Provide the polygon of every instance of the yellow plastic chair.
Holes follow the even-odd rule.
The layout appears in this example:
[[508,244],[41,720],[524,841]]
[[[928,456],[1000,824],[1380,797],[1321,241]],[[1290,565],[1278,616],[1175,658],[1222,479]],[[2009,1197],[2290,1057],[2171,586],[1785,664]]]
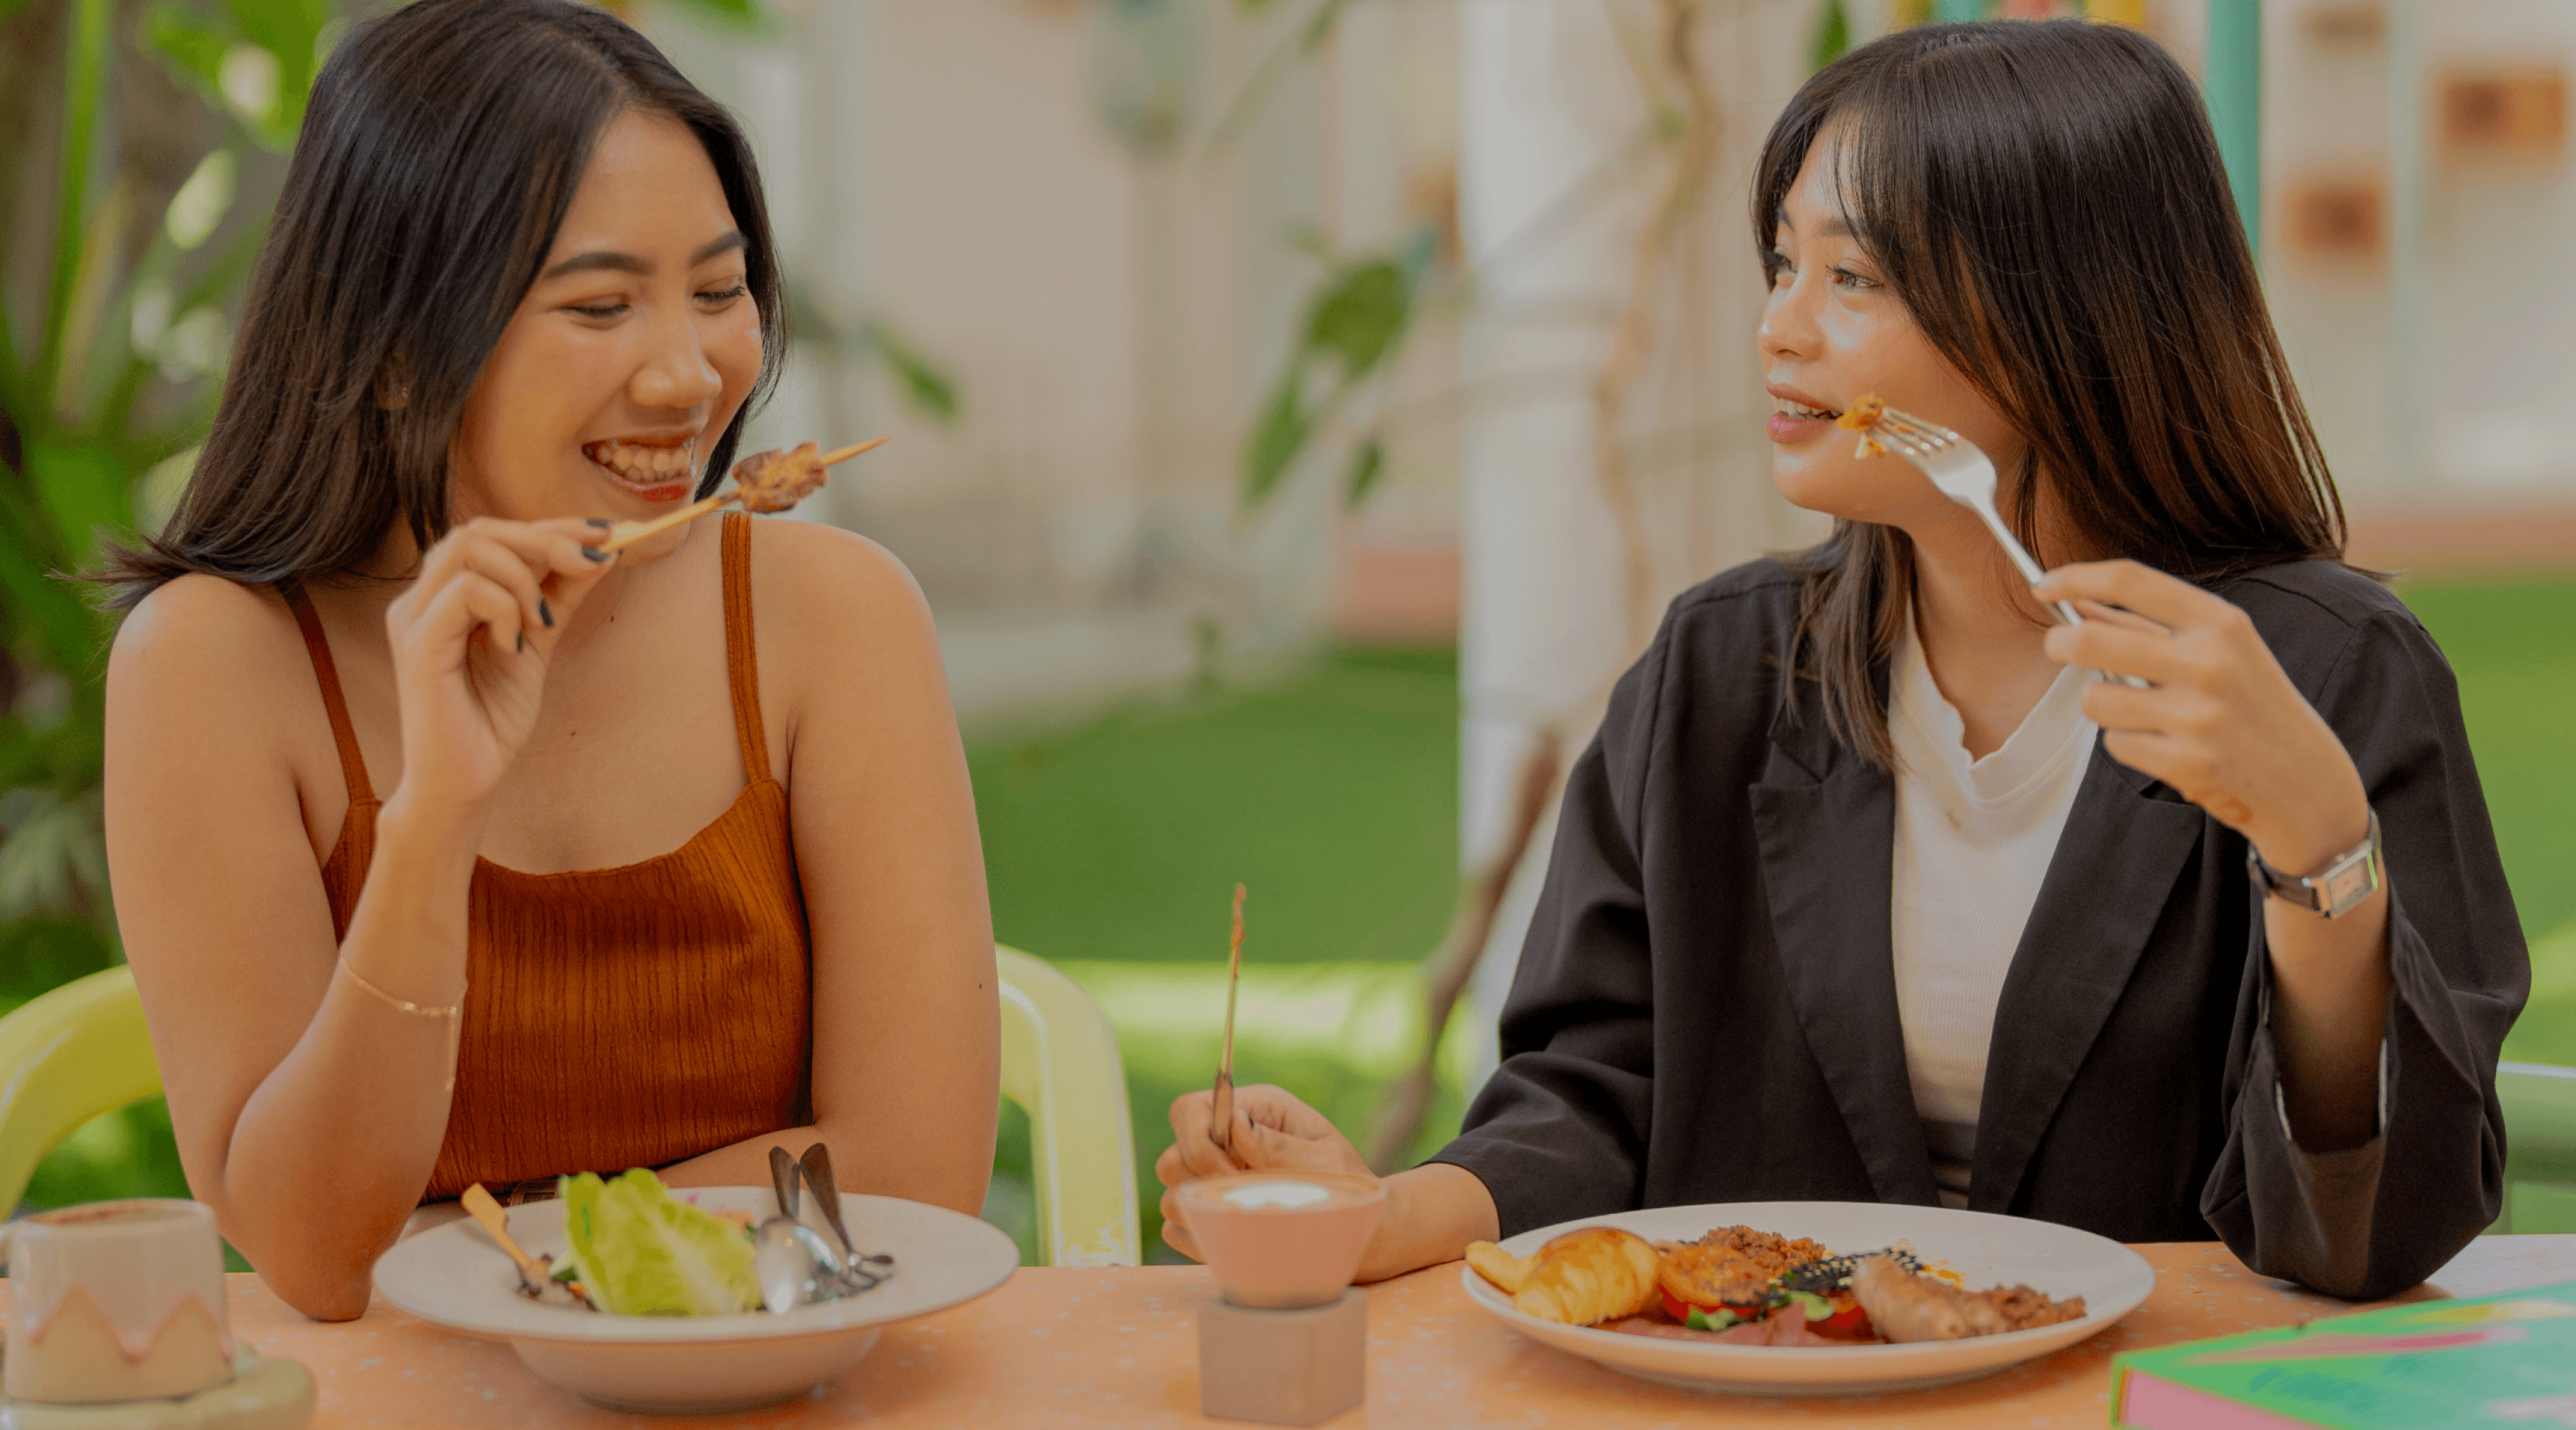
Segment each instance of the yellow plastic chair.
[[[1140,1237],[1131,1122],[1115,1035],[1096,1004],[1079,986],[1046,963],[1016,949],[997,948],[1002,1032],[1002,1093],[1030,1114],[1040,1257],[1049,1265],[1138,1265]],[[163,1090],[130,970],[122,965],[53,989],[0,1020],[0,1217],[16,1206],[39,1159],[87,1121]]]
[[996,951],[1001,1000],[1001,1095],[1029,1113],[1039,1264],[1058,1266],[1132,1266],[1140,1264],[1140,1232],[1131,1119],[1116,1036],[1095,1000],[1061,971],[1026,953],[1003,946]]
[[37,997],[0,1020],[0,1218],[15,1209],[41,1157],[89,1120],[162,1091],[162,1080],[129,968],[120,965],[76,980]]

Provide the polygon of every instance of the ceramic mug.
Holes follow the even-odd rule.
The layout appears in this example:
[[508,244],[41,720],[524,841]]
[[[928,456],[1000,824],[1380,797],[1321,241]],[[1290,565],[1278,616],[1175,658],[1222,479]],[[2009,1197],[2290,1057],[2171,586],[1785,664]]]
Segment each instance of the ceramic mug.
[[1228,1301],[1255,1309],[1293,1309],[1330,1304],[1348,1287],[1383,1210],[1386,1195],[1382,1183],[1354,1174],[1296,1170],[1237,1172],[1185,1183],[1176,1190],[1181,1217]]
[[1,1226],[12,1281],[4,1385],[10,1401],[87,1404],[190,1396],[232,1380],[235,1349],[228,1322],[223,1260],[213,1215],[205,1205],[185,1199],[135,1199],[81,1205],[38,1214]]

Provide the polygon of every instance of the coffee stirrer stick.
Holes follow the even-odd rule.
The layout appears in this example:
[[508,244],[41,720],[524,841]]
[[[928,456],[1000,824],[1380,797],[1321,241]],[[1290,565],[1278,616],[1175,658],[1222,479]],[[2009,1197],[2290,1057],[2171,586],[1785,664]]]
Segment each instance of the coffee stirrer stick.
[[[659,517],[641,522],[618,523],[596,549],[605,552],[613,552],[663,531],[696,519],[740,497],[742,489],[737,486]],[[823,454],[817,461],[818,467],[826,468],[874,449],[891,438],[881,437]]]
[[1229,950],[1229,981],[1219,1069],[1215,1083],[1211,1114],[1210,1139],[1221,1150],[1232,1156],[1230,1135],[1233,1112],[1233,1084],[1231,1065],[1241,950],[1244,934],[1243,913],[1246,888],[1240,883],[1234,889]]

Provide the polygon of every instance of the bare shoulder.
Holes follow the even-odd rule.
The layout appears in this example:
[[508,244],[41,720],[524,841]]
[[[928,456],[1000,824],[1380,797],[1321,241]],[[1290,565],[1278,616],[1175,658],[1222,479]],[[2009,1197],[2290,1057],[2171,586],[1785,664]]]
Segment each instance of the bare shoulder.
[[295,675],[307,665],[300,634],[290,610],[276,593],[199,573],[172,580],[143,599],[121,623],[111,651],[108,679],[110,706],[136,699],[158,708],[164,700],[186,700],[191,719],[244,711],[243,700],[255,708],[258,694],[267,691],[272,702],[284,689],[277,682]]
[[239,853],[266,837],[301,836],[299,791],[329,773],[333,756],[317,684],[293,615],[275,591],[189,574],[154,590],[127,615],[111,648],[106,689],[106,771],[111,863],[137,856],[136,835],[156,830],[156,847],[205,838],[209,819],[222,824],[227,848]]
[[863,535],[817,522],[769,520],[754,524],[753,567],[764,644],[802,655],[878,656],[898,660],[934,639],[928,606],[907,568],[889,551]]

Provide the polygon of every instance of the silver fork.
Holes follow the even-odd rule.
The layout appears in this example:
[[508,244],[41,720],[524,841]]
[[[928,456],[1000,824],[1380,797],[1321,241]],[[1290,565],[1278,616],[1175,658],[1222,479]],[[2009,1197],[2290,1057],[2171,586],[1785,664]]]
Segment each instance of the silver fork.
[[[1874,445],[1901,456],[1924,473],[1945,496],[1975,512],[2028,583],[2036,585],[2046,574],[2002,519],[1994,501],[1999,477],[1990,459],[1977,446],[1954,431],[1883,405],[1877,418],[1861,432],[1862,454]],[[2071,602],[2062,600],[2048,603],[2060,623],[2080,627],[2085,620]],[[2137,676],[2103,672],[2105,676],[2137,689],[2151,688],[2151,683]]]

